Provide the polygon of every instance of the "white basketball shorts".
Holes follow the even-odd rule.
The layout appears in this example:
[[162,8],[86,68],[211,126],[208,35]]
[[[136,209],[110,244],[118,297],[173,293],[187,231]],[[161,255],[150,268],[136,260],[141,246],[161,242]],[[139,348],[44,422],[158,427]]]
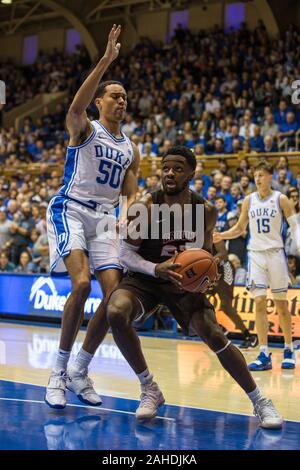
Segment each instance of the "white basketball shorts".
[[247,288],[251,291],[254,296],[259,295],[265,295],[268,287],[270,287],[274,297],[279,297],[279,294],[287,291],[290,280],[287,264],[287,261],[284,249],[279,248],[277,249],[271,249],[263,251],[256,251],[248,250],[248,257]]
[[108,231],[104,232],[101,229],[104,220],[110,219],[111,224],[116,221],[115,215],[104,211],[100,206],[95,210],[62,196],[58,195],[53,197],[49,204],[47,212],[47,228],[49,245],[50,265],[50,270],[51,274],[67,274],[67,270],[63,260],[73,249],[80,249],[85,251],[89,258],[91,272],[109,269],[122,269],[119,259],[119,241],[115,232]]

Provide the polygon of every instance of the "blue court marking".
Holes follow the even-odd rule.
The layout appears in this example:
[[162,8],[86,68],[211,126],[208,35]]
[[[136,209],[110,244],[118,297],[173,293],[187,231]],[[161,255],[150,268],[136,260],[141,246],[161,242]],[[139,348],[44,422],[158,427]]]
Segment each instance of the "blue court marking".
[[162,406],[158,418],[147,422],[138,422],[134,415],[138,401],[107,396],[103,396],[103,406],[95,408],[82,405],[73,394],[68,393],[68,406],[63,410],[53,410],[43,403],[44,387],[0,380],[0,450],[40,450],[44,449],[57,450],[117,450],[135,450],[139,449],[170,450],[174,449],[185,450],[206,449],[227,450],[254,449],[269,450],[300,449],[300,423],[291,421],[285,422],[282,430],[272,431],[258,428],[256,418],[247,416],[171,405]]

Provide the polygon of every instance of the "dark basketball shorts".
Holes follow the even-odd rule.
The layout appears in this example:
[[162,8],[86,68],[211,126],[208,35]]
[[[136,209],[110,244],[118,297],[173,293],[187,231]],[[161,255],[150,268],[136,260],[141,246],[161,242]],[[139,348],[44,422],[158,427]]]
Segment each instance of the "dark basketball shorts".
[[122,279],[116,290],[123,289],[127,290],[133,293],[140,303],[142,308],[137,318],[139,322],[143,319],[146,320],[153,311],[159,305],[165,305],[174,317],[185,333],[189,332],[189,324],[191,319],[195,312],[200,313],[209,310],[215,317],[214,308],[204,294],[198,293],[190,293],[185,291],[181,291],[173,284],[167,281],[163,282],[159,282],[154,277],[153,279],[149,276],[146,277],[128,274]]

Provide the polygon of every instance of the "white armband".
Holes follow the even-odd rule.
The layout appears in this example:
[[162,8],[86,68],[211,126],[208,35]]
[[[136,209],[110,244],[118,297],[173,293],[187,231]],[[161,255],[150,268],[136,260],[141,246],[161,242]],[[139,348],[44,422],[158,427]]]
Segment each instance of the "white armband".
[[299,214],[294,214],[286,219],[291,229],[292,237],[294,240],[298,249],[300,249],[300,229]]
[[155,277],[157,277],[155,273],[155,268],[157,264],[144,259],[138,252],[139,247],[137,247],[125,242],[124,240],[121,240],[120,245],[120,260],[121,264],[128,268],[130,271],[143,273]]

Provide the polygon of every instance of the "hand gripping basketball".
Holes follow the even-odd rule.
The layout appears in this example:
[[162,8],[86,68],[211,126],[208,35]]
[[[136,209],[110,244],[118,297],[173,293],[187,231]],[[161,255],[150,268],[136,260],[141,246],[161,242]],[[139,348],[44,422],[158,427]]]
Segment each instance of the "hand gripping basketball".
[[216,284],[220,277],[218,270],[218,258],[214,258],[209,252],[201,249],[188,249],[178,254],[173,262],[182,266],[175,271],[182,275],[181,283],[183,289],[189,292],[199,292],[203,293]]

